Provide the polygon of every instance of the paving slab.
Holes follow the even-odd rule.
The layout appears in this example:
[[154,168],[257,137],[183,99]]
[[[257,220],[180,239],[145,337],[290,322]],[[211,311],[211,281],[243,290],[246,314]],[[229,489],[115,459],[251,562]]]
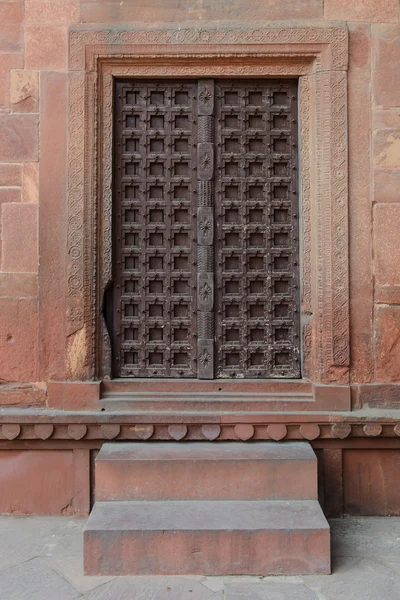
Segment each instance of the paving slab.
[[100,587],[85,595],[85,599],[90,600],[223,600],[222,592],[213,592],[200,582],[191,578],[137,577],[126,577],[124,578],[116,578],[111,582]]
[[74,600],[80,598],[81,594],[46,564],[45,560],[40,558],[36,558],[23,563],[15,567],[5,570],[0,573],[0,600]]
[[227,584],[225,587],[225,596],[226,600],[321,600],[319,596],[314,592],[301,583],[285,583],[280,581],[272,582],[260,581],[259,583],[245,584],[239,583]]

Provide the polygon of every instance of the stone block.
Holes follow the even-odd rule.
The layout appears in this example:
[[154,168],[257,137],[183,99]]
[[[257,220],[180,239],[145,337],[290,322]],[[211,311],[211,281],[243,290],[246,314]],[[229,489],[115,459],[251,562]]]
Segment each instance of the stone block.
[[96,500],[189,500],[214,500],[317,499],[317,460],[312,448],[306,443],[288,442],[280,445],[273,442],[251,444],[233,443],[204,444],[200,442],[187,445],[155,442],[150,445],[142,445],[129,443],[113,444],[104,444],[96,459]]
[[11,85],[10,96],[11,108],[13,112],[21,113],[22,112],[38,112],[39,92],[39,75],[37,71],[17,70],[13,70],[11,73]]
[[0,52],[7,52],[11,53],[23,51],[23,30],[24,8],[24,1],[9,2],[0,2],[0,27],[1,31],[0,40]]
[[325,0],[324,5],[324,15],[326,19],[333,20],[362,22],[373,23],[397,23],[399,15],[399,8],[397,0],[356,0],[354,3],[347,0]]
[[374,101],[377,106],[390,107],[396,107],[400,106],[400,89],[398,85],[398,66],[400,63],[400,24],[396,25],[372,25],[373,54],[372,73],[372,88]]
[[398,476],[399,462],[400,457],[399,450],[381,449],[347,449],[343,453],[344,497],[344,513],[353,515],[400,516],[399,496],[400,492],[400,480]]
[[11,69],[17,69],[23,66],[23,54],[19,53],[7,54],[9,53],[1,54],[0,52],[0,109],[8,109],[10,101],[9,96],[11,73]]
[[38,159],[38,119],[37,115],[29,114],[24,115],[12,114],[0,114],[0,129],[1,133],[0,140],[0,162],[34,161]]
[[35,162],[36,163],[24,163],[23,167],[22,190],[22,202],[29,203],[33,203],[37,204],[39,199],[39,163]]
[[0,299],[0,355],[2,359],[0,363],[0,380],[7,382],[31,382],[37,380],[36,372],[37,324],[37,298],[21,299],[6,297]]
[[21,201],[21,187],[0,187],[0,207],[5,203],[17,203]]
[[396,202],[400,203],[400,169],[396,170],[378,170],[374,170],[373,179],[373,198],[375,203],[387,203]]
[[38,211],[37,206],[32,204],[11,203],[3,205],[2,212],[2,243],[1,260],[2,270],[6,272],[38,272]]
[[22,181],[22,165],[20,164],[4,163],[0,165],[0,186],[20,186]]
[[84,531],[84,561],[86,574],[99,575],[227,575],[252,575],[283,574],[288,575],[330,572],[330,543],[329,526],[317,501],[182,501],[96,502]]
[[[46,408],[46,391],[41,387],[28,384],[15,383],[13,384],[4,384],[0,385],[0,407],[15,408]],[[20,426],[11,424],[8,426],[3,427],[18,427]],[[5,432],[4,428],[2,428],[3,436]],[[11,434],[15,435],[14,430]],[[12,438],[8,437],[8,439],[14,439],[12,436]]]
[[400,246],[399,241],[400,219],[400,205],[396,204],[382,204],[374,206],[374,225],[373,229],[374,241],[375,269],[375,280],[376,284],[393,285],[400,284]]
[[[65,377],[65,318],[61,319],[59,315],[65,315],[65,279],[67,203],[66,198],[67,140],[67,92],[68,78],[65,73],[42,73],[40,84],[40,144],[41,152],[39,186],[40,201],[39,206],[39,246],[40,266],[39,303],[40,307],[39,326],[40,347],[39,352],[40,380],[56,379],[62,381]],[[57,98],[56,104],[53,98]]]
[[376,381],[384,383],[396,382],[400,382],[400,306],[377,306],[375,310],[375,369]]
[[[81,492],[80,485],[76,485],[76,472],[82,465],[77,464],[75,453],[83,451],[73,450],[28,450],[0,450],[0,513],[48,515],[82,515],[86,513],[76,506],[77,496]],[[89,475],[88,462],[84,461],[86,472],[87,482],[89,482]]]
[[0,296],[3,297],[28,298],[37,296],[37,275],[33,273],[0,273]]
[[367,381],[372,377],[373,367],[373,357],[371,345],[373,314],[372,244],[371,233],[372,223],[370,189],[370,131],[369,127],[371,106],[370,87],[370,74],[371,52],[370,29],[368,25],[349,23],[349,50],[350,54],[348,78],[349,128],[349,160],[351,176],[349,178],[349,233],[350,267],[351,275],[349,284],[350,288],[350,330],[352,377],[358,381]]
[[33,69],[49,71],[62,71],[67,69],[67,28],[63,25],[25,25],[25,67],[28,69]]
[[219,21],[240,22],[244,20],[249,21],[258,21],[300,19],[317,19],[323,17],[323,0],[298,0],[294,2],[287,0],[274,1],[256,0],[249,2],[245,0],[232,0],[228,2],[198,2],[198,0],[188,0],[183,4],[178,0],[170,0],[166,2],[162,0],[148,0],[144,2],[122,2],[118,0],[105,0],[101,2],[97,0],[80,0],[80,13],[82,22],[125,23],[129,21],[138,22],[142,21],[161,22],[175,22],[179,14],[179,21]]
[[79,0],[25,0],[25,19],[26,23],[34,23],[38,24],[49,23],[59,23],[71,24],[79,21]]
[[373,132],[373,165],[376,170],[396,169],[400,169],[400,127],[397,129],[384,129]]

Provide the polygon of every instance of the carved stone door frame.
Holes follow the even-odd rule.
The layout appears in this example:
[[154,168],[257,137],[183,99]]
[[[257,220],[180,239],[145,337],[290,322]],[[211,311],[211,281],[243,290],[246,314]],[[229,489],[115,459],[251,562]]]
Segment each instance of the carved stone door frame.
[[84,381],[107,376],[111,373],[110,347],[102,316],[102,299],[111,279],[111,250],[113,77],[282,77],[299,78],[301,227],[301,301],[303,372],[305,380],[324,383],[348,384],[349,350],[349,334],[347,108],[348,35],[346,27],[326,25],[318,27],[244,29],[137,29],[113,30],[78,27],[71,30],[69,36],[68,228],[67,301],[67,379]]

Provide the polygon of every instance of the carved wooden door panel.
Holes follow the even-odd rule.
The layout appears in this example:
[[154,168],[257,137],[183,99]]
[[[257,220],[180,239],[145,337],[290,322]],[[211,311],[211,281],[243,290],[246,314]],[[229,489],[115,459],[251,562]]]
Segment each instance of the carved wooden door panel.
[[112,336],[115,376],[130,377],[264,378],[300,376],[299,347],[298,215],[297,130],[297,85],[296,81],[250,80],[165,80],[118,80],[115,85],[113,248],[114,282]]

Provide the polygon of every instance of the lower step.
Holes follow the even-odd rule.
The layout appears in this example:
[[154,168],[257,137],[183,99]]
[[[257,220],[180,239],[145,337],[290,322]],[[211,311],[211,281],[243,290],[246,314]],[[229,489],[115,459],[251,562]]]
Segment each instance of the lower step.
[[142,501],[96,502],[84,531],[84,550],[85,574],[92,575],[269,575],[277,574],[294,575],[330,572],[330,535],[329,526],[317,501],[203,501]]

